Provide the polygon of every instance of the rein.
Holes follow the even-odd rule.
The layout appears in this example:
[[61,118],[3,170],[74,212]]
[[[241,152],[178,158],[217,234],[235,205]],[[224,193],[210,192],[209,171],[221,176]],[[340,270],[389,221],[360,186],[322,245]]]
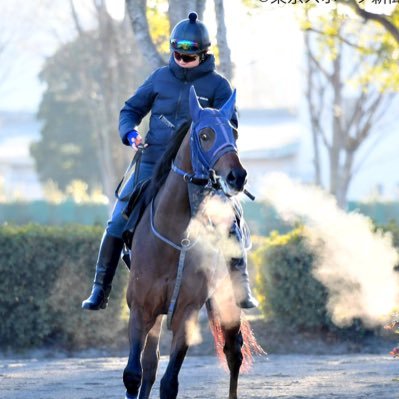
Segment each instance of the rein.
[[196,176],[196,174],[194,173],[190,173],[186,172],[175,165],[175,164],[172,160],[171,170],[175,172],[177,174],[183,177],[184,181],[188,183],[192,183],[196,185],[202,186],[206,186],[209,183],[210,177],[205,175]]

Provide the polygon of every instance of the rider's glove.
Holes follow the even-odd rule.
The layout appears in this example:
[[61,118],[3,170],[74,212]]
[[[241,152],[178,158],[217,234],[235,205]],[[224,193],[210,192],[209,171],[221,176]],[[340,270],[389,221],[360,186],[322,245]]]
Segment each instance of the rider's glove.
[[133,130],[129,132],[126,137],[133,149],[137,150],[138,145],[142,143],[142,140],[143,142],[141,135],[136,131],[138,130]]

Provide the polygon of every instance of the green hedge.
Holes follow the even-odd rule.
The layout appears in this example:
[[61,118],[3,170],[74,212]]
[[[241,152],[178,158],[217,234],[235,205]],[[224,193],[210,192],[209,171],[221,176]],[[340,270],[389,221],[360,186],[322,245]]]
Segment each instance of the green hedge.
[[283,327],[288,327],[300,330],[310,330],[322,328],[330,328],[332,324],[326,310],[327,292],[323,285],[313,278],[311,271],[316,257],[307,244],[300,227],[298,228],[285,235],[280,235],[276,232],[262,242],[252,255],[251,259],[256,269],[255,291],[260,302],[260,308],[267,320],[274,319]]
[[[308,244],[302,227],[299,227],[286,234],[280,234],[274,231],[268,238],[255,238],[254,243],[256,248],[249,257],[255,270],[255,291],[260,303],[260,309],[264,316],[266,321],[271,321],[284,332],[288,331],[327,332],[341,337],[364,336],[375,333],[364,326],[360,319],[355,319],[350,327],[340,328],[334,325],[327,310],[328,293],[326,288],[317,280],[313,276],[312,272],[314,264],[317,260],[317,256]],[[395,247],[399,245],[399,226],[393,222],[383,228],[393,234]]]
[[71,226],[67,227],[48,227],[32,225],[18,227],[12,226],[0,226],[0,349],[30,348],[52,344],[68,349],[80,349],[92,347],[119,345],[127,334],[126,327],[127,312],[124,303],[125,288],[128,274],[124,267],[119,267],[111,297],[110,307],[106,311],[90,312],[81,310],[81,302],[90,292],[97,254],[103,229],[99,227]]

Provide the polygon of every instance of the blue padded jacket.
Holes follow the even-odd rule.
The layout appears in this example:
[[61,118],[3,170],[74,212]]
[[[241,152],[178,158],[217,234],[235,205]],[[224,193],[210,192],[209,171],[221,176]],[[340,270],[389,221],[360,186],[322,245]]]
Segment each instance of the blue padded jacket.
[[[233,92],[227,79],[215,71],[215,60],[213,55],[208,55],[205,61],[197,67],[188,69],[177,65],[172,54],[169,61],[169,65],[155,70],[137,90],[131,98],[127,100],[120,113],[119,124],[119,132],[123,143],[129,145],[127,134],[138,126],[147,113],[151,111],[149,129],[145,141],[149,145],[143,155],[143,162],[155,162],[161,156],[172,136],[176,127],[187,121],[191,121],[188,102],[190,86],[194,85],[200,103],[204,107],[221,108]],[[232,124],[237,127],[237,114],[232,117]]]

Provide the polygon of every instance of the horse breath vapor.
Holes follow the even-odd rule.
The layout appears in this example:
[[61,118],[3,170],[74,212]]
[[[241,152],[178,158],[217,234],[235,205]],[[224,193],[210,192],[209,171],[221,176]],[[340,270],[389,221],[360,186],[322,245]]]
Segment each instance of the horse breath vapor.
[[305,226],[305,233],[311,246],[317,255],[318,260],[313,269],[314,277],[326,287],[329,294],[327,306],[334,323],[340,326],[348,326],[355,318],[359,318],[369,327],[383,325],[389,318],[398,302],[399,296],[399,280],[394,268],[398,261],[398,253],[392,243],[391,235],[374,229],[371,221],[368,217],[354,212],[348,213],[338,207],[333,197],[317,187],[301,185],[290,180],[286,175],[274,174],[262,181],[263,192],[258,198],[272,205],[284,220],[290,222],[301,221]]

